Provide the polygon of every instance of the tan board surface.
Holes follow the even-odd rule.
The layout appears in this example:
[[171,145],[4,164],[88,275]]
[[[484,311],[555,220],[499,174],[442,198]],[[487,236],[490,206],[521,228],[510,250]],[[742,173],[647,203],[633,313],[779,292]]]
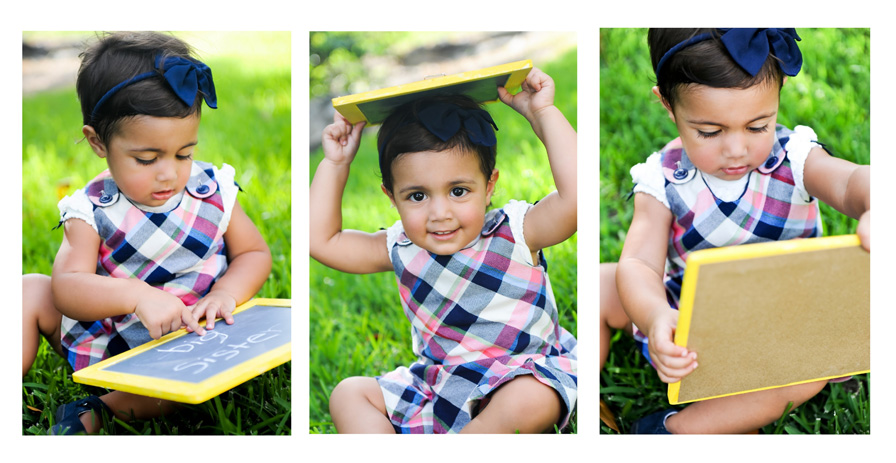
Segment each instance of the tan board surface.
[[697,352],[699,368],[679,382],[669,386],[670,403],[683,403],[870,371],[870,255],[859,247],[857,237],[847,236],[741,246],[710,251],[726,251],[703,262],[696,252],[689,258],[686,279],[682,292],[681,308],[675,343]]

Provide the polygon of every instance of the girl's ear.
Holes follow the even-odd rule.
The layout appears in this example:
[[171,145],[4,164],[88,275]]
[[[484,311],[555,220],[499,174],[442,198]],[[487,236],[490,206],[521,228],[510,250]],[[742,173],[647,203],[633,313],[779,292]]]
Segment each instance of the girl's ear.
[[492,173],[490,177],[487,182],[486,199],[487,204],[490,204],[492,196],[494,192],[496,183],[499,177],[499,173],[498,169],[493,169]]
[[671,120],[674,122],[675,121],[675,117],[671,107],[668,102],[661,94],[658,87],[654,86],[652,89],[652,91],[667,111]]
[[105,144],[100,140],[95,130],[92,126],[86,125],[82,127],[82,132],[93,150],[98,157],[103,158],[107,158],[107,152]]
[[391,192],[385,186],[381,184],[381,189],[386,196],[388,197],[391,203],[393,208],[395,208],[396,204],[393,196]]

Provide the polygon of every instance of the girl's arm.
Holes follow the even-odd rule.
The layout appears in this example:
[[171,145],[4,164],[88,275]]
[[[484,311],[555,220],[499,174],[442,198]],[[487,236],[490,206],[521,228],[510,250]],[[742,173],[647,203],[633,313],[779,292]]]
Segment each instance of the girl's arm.
[[671,308],[666,298],[663,280],[669,230],[672,222],[672,212],[654,197],[644,193],[635,193],[635,212],[625,240],[616,275],[617,290],[624,309],[629,318],[649,338],[648,347],[651,358],[662,381],[669,383],[678,381],[696,368],[696,354],[674,344],[674,333],[677,325],[678,311]]
[[270,274],[272,262],[271,254],[267,244],[254,224],[241,207],[239,202],[235,202],[228,228],[224,235],[228,261],[228,269],[214,284],[204,297],[189,307],[196,320],[206,317],[206,329],[213,329],[216,317],[223,317],[227,324],[233,324],[232,313],[236,306],[248,300],[257,293]]
[[564,116],[554,104],[555,89],[553,80],[546,74],[537,68],[532,68],[522,86],[522,90],[515,95],[510,95],[504,88],[499,88],[499,98],[525,117],[530,123],[534,131],[545,146],[551,168],[556,190],[540,201],[527,212],[524,224],[524,233],[527,244],[532,252],[563,242],[577,231],[577,134]]
[[808,193],[826,203],[845,215],[859,220],[857,232],[864,248],[870,251],[870,207],[871,203],[870,192],[870,165],[857,165],[845,160],[831,156],[823,148],[815,147],[809,153],[804,168],[804,183]]
[[65,221],[63,241],[54,261],[51,280],[54,304],[59,312],[75,320],[92,321],[135,312],[153,338],[157,339],[168,332],[178,330],[183,323],[200,334],[205,333],[180,299],[173,295],[153,287],[139,279],[115,278],[96,274],[97,257],[101,239],[90,225],[78,218]]
[[374,273],[392,270],[392,266],[387,250],[386,232],[367,233],[354,230],[342,230],[342,199],[351,164],[357,152],[364,123],[359,123],[352,126],[337,111],[333,123],[324,129],[322,138],[325,157],[318,166],[310,187],[310,253],[312,257],[326,266],[348,273]]

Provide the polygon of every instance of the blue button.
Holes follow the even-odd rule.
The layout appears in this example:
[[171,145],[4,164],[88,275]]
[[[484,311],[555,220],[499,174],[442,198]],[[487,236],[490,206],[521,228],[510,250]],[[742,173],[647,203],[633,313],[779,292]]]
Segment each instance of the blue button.
[[778,162],[778,157],[774,155],[767,159],[767,160],[765,164],[765,169],[769,169],[775,166]]
[[687,177],[688,176],[688,172],[686,169],[682,168],[677,168],[673,173],[673,177],[677,180],[681,180]]
[[101,203],[105,204],[110,202],[113,199],[111,195],[107,194],[103,194],[99,199],[100,203]]
[[209,187],[207,185],[203,184],[196,188],[196,193],[201,194],[205,194],[209,191]]

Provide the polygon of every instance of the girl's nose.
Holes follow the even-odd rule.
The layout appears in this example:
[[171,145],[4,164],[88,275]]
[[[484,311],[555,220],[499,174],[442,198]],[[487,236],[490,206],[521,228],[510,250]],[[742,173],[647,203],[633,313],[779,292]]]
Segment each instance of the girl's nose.
[[726,158],[740,158],[746,156],[747,150],[746,136],[744,134],[736,133],[732,133],[726,135],[724,146],[724,154]]
[[176,168],[176,163],[172,160],[160,160],[158,163],[158,168],[156,172],[156,181],[169,181],[176,178],[177,169]]
[[430,220],[436,221],[450,219],[452,215],[451,211],[450,202],[446,198],[436,197],[431,199],[429,213],[430,211]]

